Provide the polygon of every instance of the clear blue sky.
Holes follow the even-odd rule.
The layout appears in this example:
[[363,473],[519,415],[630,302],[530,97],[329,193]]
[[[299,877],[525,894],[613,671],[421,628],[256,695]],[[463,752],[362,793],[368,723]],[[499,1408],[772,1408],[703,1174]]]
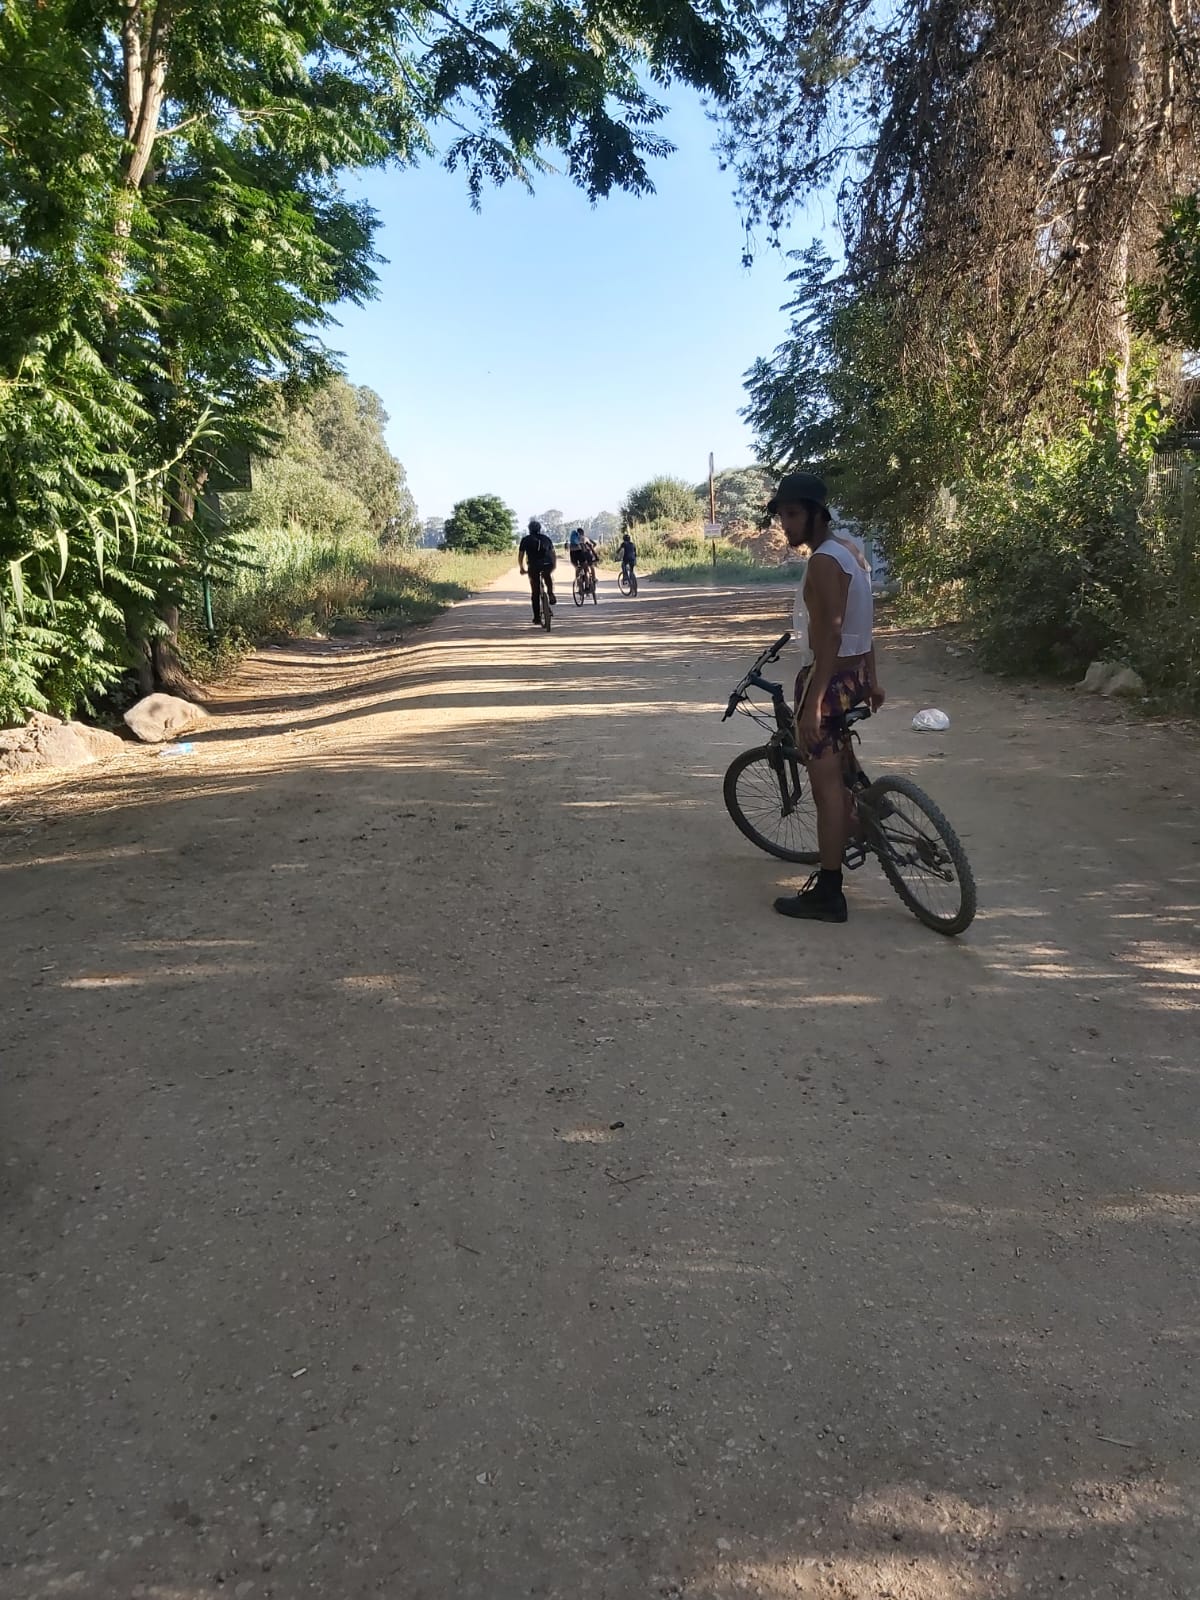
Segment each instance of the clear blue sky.
[[[380,297],[364,309],[346,307],[329,341],[344,352],[348,378],[378,390],[390,415],[389,443],[405,465],[421,516],[448,514],[455,500],[477,492],[498,492],[521,518],[555,507],[570,517],[617,509],[628,488],[660,472],[700,481],[712,449],[719,469],[752,461],[751,435],[739,418],[743,373],[757,355],[769,353],[783,336],[786,262],[763,247],[749,272],[741,266],[743,236],[727,174],[720,173],[712,148],[714,131],[694,97],[676,93],[665,129],[677,152],[654,167],[655,195],[612,197],[593,208],[564,176],[545,175],[532,196],[514,186],[484,194],[482,214],[471,211],[463,179],[431,163],[414,171],[373,175],[359,188],[382,218]],[[798,244],[822,227],[818,214],[795,230]]]

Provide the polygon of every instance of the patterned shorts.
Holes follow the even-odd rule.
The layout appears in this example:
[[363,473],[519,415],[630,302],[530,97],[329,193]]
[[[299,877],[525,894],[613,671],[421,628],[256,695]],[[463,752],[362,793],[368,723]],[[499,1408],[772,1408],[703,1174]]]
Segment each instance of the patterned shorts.
[[[836,672],[831,679],[821,705],[821,737],[803,752],[806,759],[818,758],[830,752],[845,748],[847,739],[843,730],[828,730],[831,719],[843,716],[849,711],[867,700],[868,688],[860,667],[856,665]],[[813,670],[813,666],[807,666],[798,674],[795,686],[795,712],[799,715]]]

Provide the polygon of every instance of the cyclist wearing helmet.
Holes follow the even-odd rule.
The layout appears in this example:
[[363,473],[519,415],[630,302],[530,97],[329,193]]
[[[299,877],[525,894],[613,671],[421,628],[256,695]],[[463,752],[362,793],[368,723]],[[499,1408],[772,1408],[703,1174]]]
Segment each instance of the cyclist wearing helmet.
[[574,569],[588,566],[595,567],[598,555],[595,545],[582,528],[575,528],[569,536],[568,546],[571,563]]
[[622,576],[629,577],[633,573],[637,558],[637,548],[627,530],[623,535],[618,551],[621,563]]
[[531,589],[534,625],[541,625],[539,578],[544,575],[550,604],[555,606],[556,602],[553,586],[553,571],[557,558],[553,542],[543,531],[541,524],[537,519],[531,519],[528,525],[528,531],[519,544],[519,570],[524,575],[527,570]]

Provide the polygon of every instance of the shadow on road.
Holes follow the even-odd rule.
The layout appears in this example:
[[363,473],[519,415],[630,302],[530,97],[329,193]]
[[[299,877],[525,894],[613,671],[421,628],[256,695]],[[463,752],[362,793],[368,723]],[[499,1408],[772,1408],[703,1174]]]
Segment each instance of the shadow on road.
[[[917,772],[961,825],[980,878],[983,914],[966,942],[946,943],[916,925],[878,879],[852,883],[853,922],[802,937],[766,909],[785,871],[742,841],[719,809],[720,772],[754,730],[718,721],[726,689],[776,624],[780,595],[671,594],[641,608],[601,607],[545,639],[515,639],[504,600],[460,608],[413,651],[338,692],[278,696],[269,659],[187,769],[122,768],[89,784],[94,807],[5,842],[0,860],[10,1011],[0,1156],[2,1600],[57,1595],[437,1597],[844,1596],[846,1600],[1186,1596],[1194,1579],[1197,1184],[1194,1135],[1197,875],[1173,792],[1155,790],[1152,735],[1098,753],[1057,700],[1023,704],[992,683],[946,679],[934,655],[908,652],[894,682],[895,713],[868,728],[867,764]],[[915,745],[908,708],[954,694],[954,741]],[[1065,825],[1063,768],[1086,790],[1114,760],[1128,763],[1121,785],[1079,799]]]

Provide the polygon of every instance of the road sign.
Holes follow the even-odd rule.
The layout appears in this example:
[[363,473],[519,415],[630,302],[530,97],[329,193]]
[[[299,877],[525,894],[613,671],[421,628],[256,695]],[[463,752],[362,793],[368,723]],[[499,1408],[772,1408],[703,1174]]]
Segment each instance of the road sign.
[[715,539],[720,537],[722,532],[722,525],[718,522],[710,521],[704,523],[704,533],[706,538]]

